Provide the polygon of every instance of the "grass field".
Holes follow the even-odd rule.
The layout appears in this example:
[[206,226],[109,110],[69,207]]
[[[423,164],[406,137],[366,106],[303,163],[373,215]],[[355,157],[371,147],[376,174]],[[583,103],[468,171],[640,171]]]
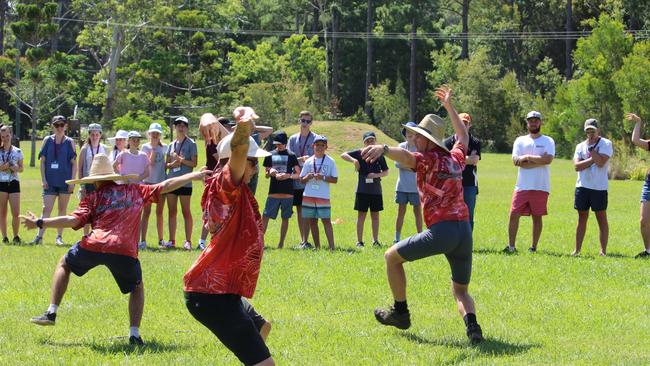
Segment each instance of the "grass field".
[[[407,332],[378,325],[372,315],[373,308],[391,303],[381,249],[354,249],[356,212],[352,210],[356,180],[352,165],[337,159],[340,181],[333,189],[333,218],[342,222],[334,227],[337,251],[310,252],[275,248],[280,224],[271,222],[254,305],[274,326],[267,343],[277,363],[283,365],[413,365],[487,364],[492,365],[640,365],[650,363],[650,349],[646,343],[650,336],[648,262],[631,258],[642,249],[638,227],[640,182],[612,181],[610,187],[610,243],[607,258],[598,257],[597,226],[592,215],[581,258],[569,257],[574,245],[574,230],[577,216],[572,207],[575,173],[569,161],[557,160],[552,164],[552,192],[537,255],[524,251],[530,244],[531,220],[522,218],[517,255],[505,256],[499,252],[507,243],[507,218],[516,172],[507,155],[485,154],[479,166],[480,192],[478,198],[474,236],[474,267],[471,288],[487,341],[476,348],[468,346],[463,325],[449,291],[449,269],[444,257],[430,258],[406,265],[412,326]],[[128,346],[127,296],[121,296],[108,270],[101,268],[91,271],[82,279],[72,278],[55,327],[43,328],[29,324],[29,318],[44,311],[48,303],[51,274],[56,263],[67,248],[53,246],[54,230],[48,230],[44,246],[0,246],[0,364],[59,365],[127,364],[132,365],[195,365],[236,364],[236,360],[212,335],[189,315],[183,303],[182,276],[199,253],[195,252],[147,250],[140,254],[145,281],[146,302],[141,331],[148,347],[137,351]],[[385,209],[381,217],[381,241],[386,244],[392,242],[396,209],[392,202],[396,173],[383,180]],[[40,188],[38,170],[28,167],[22,177],[22,211],[40,212]],[[287,241],[289,248],[298,243],[298,232],[292,221]],[[268,183],[261,177],[257,197],[263,206]],[[79,232],[65,231],[64,238],[69,244],[79,238]],[[403,233],[414,233],[413,217],[409,215]],[[199,220],[199,193],[194,193],[195,223]],[[194,226],[194,243],[200,232],[199,223]],[[327,126],[331,138],[341,131]],[[21,232],[23,238],[30,241],[34,233]],[[366,229],[366,242],[370,241],[369,222]],[[339,149],[353,147],[355,142],[348,142]],[[150,229],[149,243],[157,241]]]

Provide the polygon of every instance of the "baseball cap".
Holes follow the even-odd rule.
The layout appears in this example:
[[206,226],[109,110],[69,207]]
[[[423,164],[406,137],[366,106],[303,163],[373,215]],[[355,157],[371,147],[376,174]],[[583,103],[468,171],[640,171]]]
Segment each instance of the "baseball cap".
[[589,129],[598,129],[598,122],[597,120],[592,118],[593,119],[587,119],[584,124],[584,131],[586,131]]
[[130,131],[127,136],[129,137],[127,138],[136,138],[140,139],[142,137],[140,133],[136,131]]
[[410,128],[417,127],[417,125],[416,123],[412,121],[409,121],[402,125],[403,127],[401,131],[401,133],[405,138],[406,136],[406,127],[412,127]]
[[62,121],[66,123],[67,123],[67,118],[62,115],[57,115],[53,117],[52,118],[51,123],[53,124],[57,122]]
[[186,126],[189,126],[189,122],[187,118],[184,116],[179,116],[174,120],[173,124],[176,125],[182,122],[186,124]]
[[363,134],[363,142],[370,138],[375,138],[376,140],[376,136],[375,133],[370,131]]
[[148,133],[157,132],[161,134],[163,134],[163,130],[161,125],[159,123],[153,122],[155,123],[151,123],[147,132]]
[[328,141],[326,137],[322,135],[316,135],[313,142],[314,144],[318,142],[325,142],[327,144]]
[[286,145],[288,140],[287,134],[283,131],[278,131],[274,134],[273,143],[274,144],[279,144]]
[[533,118],[542,119],[542,116],[540,112],[535,111],[531,111],[527,114],[526,119],[527,120]]
[[99,124],[95,123],[91,123],[88,127],[88,131],[90,132],[93,131],[97,131],[102,132],[102,126]]

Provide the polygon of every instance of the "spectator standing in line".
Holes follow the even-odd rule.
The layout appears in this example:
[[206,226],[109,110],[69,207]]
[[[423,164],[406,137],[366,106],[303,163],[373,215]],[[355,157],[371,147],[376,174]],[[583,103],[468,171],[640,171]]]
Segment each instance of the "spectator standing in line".
[[[396,161],[395,165],[399,172],[396,187],[396,194],[395,201],[398,205],[398,209],[395,228],[395,235],[394,244],[401,240],[401,232],[408,203],[412,205],[416,227],[418,233],[422,232],[423,227],[422,210],[416,182],[416,174],[413,170],[402,167],[400,163]],[[398,147],[411,152],[416,152],[417,150],[415,143],[416,134],[410,130],[407,130],[406,127],[417,127],[416,123],[410,121],[403,125],[402,134],[406,141],[400,143]]]
[[[480,140],[473,136],[470,131],[472,124],[472,119],[470,115],[466,113],[460,113],[459,115],[462,121],[465,125],[467,129],[469,137],[469,142],[467,148],[469,153],[466,157],[466,165],[463,174],[463,191],[464,201],[468,207],[470,218],[470,223],[473,231],[474,225],[474,214],[476,202],[476,197],[479,191],[478,189],[477,166],[478,162],[481,158],[481,144]],[[445,145],[450,151],[457,139],[457,135],[453,135],[445,140]]]
[[578,212],[578,221],[576,229],[576,238],[575,249],[572,255],[576,256],[580,254],[589,216],[589,209],[593,210],[599,226],[600,250],[600,256],[606,256],[609,229],[606,210],[608,205],[608,160],[613,156],[613,147],[611,141],[600,136],[600,131],[598,127],[598,121],[594,119],[587,119],[584,124],[584,130],[588,138],[577,145],[574,155],[574,168],[578,172],[575,192],[574,207]]
[[[165,155],[167,147],[162,141],[163,129],[159,123],[153,122],[149,127],[147,133],[149,141],[143,145],[141,151],[147,155],[149,162],[148,169],[149,173],[147,177],[143,180],[145,184],[151,185],[160,183],[166,179],[165,162]],[[156,226],[158,238],[158,246],[163,247],[165,243],[163,239],[163,225],[164,221],[163,217],[164,205],[166,198],[164,194],[156,204]],[[146,240],[148,228],[148,223],[151,212],[152,203],[144,205],[141,223],[141,239],[138,247],[144,250],[147,246]]]
[[119,154],[120,153],[126,150],[127,146],[128,132],[124,130],[118,130],[113,138],[108,138],[109,142],[113,142],[113,149],[109,157],[110,162],[113,163]]
[[20,244],[21,240],[18,234],[19,233],[20,195],[20,185],[18,173],[23,172],[23,154],[21,149],[12,145],[12,141],[13,135],[11,127],[3,124],[0,128],[0,230],[3,236],[2,243],[9,244],[7,224],[8,205],[11,210],[13,238],[13,244]]
[[[95,155],[100,153],[108,155],[106,148],[101,142],[102,132],[102,126],[96,123],[91,123],[88,127],[88,137],[85,143],[80,150],[78,164],[78,178],[80,179],[86,177],[90,170],[91,165]],[[79,199],[82,199],[96,187],[92,184],[81,184],[79,190]],[[84,235],[88,235],[90,233],[91,229],[90,225],[85,225],[83,231]]]
[[[296,155],[300,165],[301,171],[306,160],[314,154],[313,146],[316,135],[311,131],[311,127],[313,119],[310,111],[302,111],[299,116],[300,132],[293,135],[289,138],[288,146],[288,150]],[[296,216],[301,239],[300,249],[310,249],[314,247],[308,242],[310,229],[309,224],[306,220],[303,220],[302,209],[302,203],[305,187],[300,178],[293,181],[294,195],[293,205],[297,208]]]
[[542,115],[536,111],[531,111],[526,116],[528,135],[520,136],[514,141],[512,156],[513,164],[518,167],[518,176],[512,199],[509,220],[509,244],[502,252],[511,253],[516,252],[515,245],[519,222],[521,216],[532,216],[532,245],[528,251],[532,253],[537,252],[537,247],[542,231],[542,217],[547,215],[547,205],[550,188],[550,166],[555,154],[555,144],[552,138],[541,133],[542,121]]
[[[40,168],[43,191],[43,205],[42,218],[46,218],[50,216],[56,199],[58,196],[58,211],[59,215],[65,215],[70,197],[70,195],[74,190],[74,185],[67,184],[66,181],[72,179],[76,174],[76,160],[77,156],[75,144],[73,139],[65,135],[65,130],[67,126],[67,119],[61,115],[52,117],[52,125],[55,134],[45,137],[38,156],[40,160]],[[31,244],[41,244],[44,233],[44,229],[40,228],[37,235]],[[64,245],[62,237],[63,227],[57,229],[56,245]]]
[[113,167],[115,171],[122,175],[135,175],[138,177],[127,182],[129,183],[140,183],[149,176],[149,159],[147,154],[139,150],[139,145],[141,137],[140,133],[136,131],[130,131],[128,134],[128,144],[127,149],[119,154],[113,163]]
[[[372,225],[373,246],[381,246],[378,238],[379,234],[379,214],[383,209],[383,200],[381,184],[381,178],[386,177],[389,172],[386,162],[383,156],[371,163],[367,163],[361,156],[361,149],[344,153],[340,156],[345,161],[353,163],[358,174],[358,180],[355,198],[354,209],[358,212],[357,219],[357,247],[364,247],[363,235],[365,220],[369,209]],[[376,136],[374,132],[366,132],[363,136],[363,141],[364,147],[376,144]]]

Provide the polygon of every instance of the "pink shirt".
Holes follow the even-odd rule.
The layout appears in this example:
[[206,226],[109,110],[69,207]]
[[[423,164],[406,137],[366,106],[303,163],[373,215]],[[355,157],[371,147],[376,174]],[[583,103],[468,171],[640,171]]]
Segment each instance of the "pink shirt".
[[[116,160],[119,163],[118,172],[121,175],[127,175],[131,174],[142,175],[149,166],[149,160],[147,155],[143,151],[138,151],[137,155],[132,154],[129,150],[125,150],[117,155]],[[129,181],[129,183],[140,183],[140,180],[136,180],[134,181]]]

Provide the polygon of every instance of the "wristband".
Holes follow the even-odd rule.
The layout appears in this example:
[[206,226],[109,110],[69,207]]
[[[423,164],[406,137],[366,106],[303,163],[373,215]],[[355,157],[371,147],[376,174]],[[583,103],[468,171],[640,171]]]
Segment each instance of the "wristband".
[[382,155],[384,155],[388,153],[389,151],[389,146],[386,144],[384,144],[383,147],[383,151]]

